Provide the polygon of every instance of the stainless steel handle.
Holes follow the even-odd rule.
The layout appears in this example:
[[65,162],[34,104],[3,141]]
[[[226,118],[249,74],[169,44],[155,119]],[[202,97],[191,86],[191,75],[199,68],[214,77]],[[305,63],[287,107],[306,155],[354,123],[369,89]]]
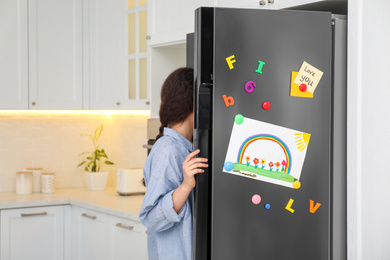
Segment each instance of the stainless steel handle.
[[85,213],[84,213],[80,216],[86,217],[92,219],[96,219],[97,217],[96,216],[92,216],[88,215]]
[[117,223],[116,226],[119,227],[125,228],[131,230],[135,227],[132,226],[129,226],[121,224],[122,223]]
[[47,212],[41,212],[39,213],[21,213],[21,217],[27,217],[34,216],[47,215]]
[[270,4],[274,3],[274,0],[268,0],[269,5]]
[[152,149],[153,145],[144,145],[141,147],[148,149]]
[[259,5],[266,5],[266,2],[264,1],[259,1]]

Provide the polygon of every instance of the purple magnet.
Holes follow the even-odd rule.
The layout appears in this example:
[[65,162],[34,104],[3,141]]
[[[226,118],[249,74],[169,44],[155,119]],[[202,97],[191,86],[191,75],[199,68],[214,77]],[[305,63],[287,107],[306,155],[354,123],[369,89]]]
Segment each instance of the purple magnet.
[[252,81],[248,81],[245,85],[244,89],[245,87],[245,89],[248,93],[252,93],[254,90],[255,87],[256,89],[256,83]]

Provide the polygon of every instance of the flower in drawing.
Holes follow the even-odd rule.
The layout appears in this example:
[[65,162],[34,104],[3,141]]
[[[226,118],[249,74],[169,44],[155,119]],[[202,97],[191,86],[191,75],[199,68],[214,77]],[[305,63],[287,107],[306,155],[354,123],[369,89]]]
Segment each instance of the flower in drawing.
[[250,162],[250,157],[248,156],[247,155],[245,159],[247,162],[247,166],[249,166]]
[[275,164],[276,170],[278,173],[279,169],[280,163],[278,160]]
[[284,159],[281,164],[282,164],[282,170],[280,171],[284,172],[286,164],[286,162]]
[[259,159],[257,158],[256,157],[253,161],[255,165],[255,169],[258,167]]
[[265,162],[266,163],[265,159],[261,159],[261,162],[260,162],[262,165],[262,170],[265,166]]
[[272,171],[272,168],[274,164],[271,162],[268,164],[270,168],[270,171]]

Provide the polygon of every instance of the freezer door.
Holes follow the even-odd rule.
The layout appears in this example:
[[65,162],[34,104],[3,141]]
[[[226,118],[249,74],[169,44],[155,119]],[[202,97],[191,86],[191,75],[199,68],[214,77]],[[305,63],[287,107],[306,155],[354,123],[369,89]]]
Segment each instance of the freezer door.
[[[332,18],[330,13],[297,11],[232,9],[216,8],[214,12],[214,27],[212,109],[212,147],[211,156],[212,166],[210,170],[211,182],[210,258],[215,260],[260,259],[274,260],[293,259],[323,260],[330,259],[331,219],[330,191],[331,187],[332,169],[331,149],[332,145],[331,119],[332,113]],[[264,181],[260,181],[248,176],[227,173],[223,171],[234,122],[237,113],[254,120],[311,134],[300,177],[301,188],[296,189]],[[298,71],[304,61],[323,72],[322,76],[312,98],[290,96],[291,73]],[[261,199],[260,203],[254,204],[251,199],[255,195],[259,195]],[[269,102],[270,108],[265,110],[262,106],[264,102]],[[244,87],[250,81],[255,82],[256,87],[251,86]],[[252,157],[249,163],[254,165]],[[265,208],[266,204],[270,205],[269,209]],[[263,159],[260,153],[258,159]]]

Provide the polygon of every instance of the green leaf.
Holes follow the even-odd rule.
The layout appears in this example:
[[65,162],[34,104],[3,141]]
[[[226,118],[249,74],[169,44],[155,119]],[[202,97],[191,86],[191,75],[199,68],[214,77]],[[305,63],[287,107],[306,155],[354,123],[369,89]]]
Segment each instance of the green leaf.
[[88,167],[86,165],[84,169],[85,171],[89,171]]
[[92,136],[93,135],[87,134],[81,134],[81,136],[86,136],[89,137],[94,143],[94,140]]
[[83,152],[79,154],[79,156],[90,153],[88,152]]
[[96,172],[96,165],[93,165],[91,169],[91,172]]
[[87,162],[85,161],[81,162],[77,167],[79,167]]
[[95,130],[95,135],[94,133],[95,136],[96,141],[100,136],[103,129],[103,124],[102,124]]
[[114,165],[114,163],[110,161],[106,160],[105,163],[105,164],[110,165]]

